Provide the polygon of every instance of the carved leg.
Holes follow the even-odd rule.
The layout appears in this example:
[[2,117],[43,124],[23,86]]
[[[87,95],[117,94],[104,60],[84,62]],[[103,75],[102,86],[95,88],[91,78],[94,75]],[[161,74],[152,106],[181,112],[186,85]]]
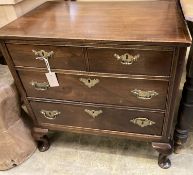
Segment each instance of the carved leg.
[[[192,44],[190,51],[186,69],[187,73],[186,82],[183,89],[181,102],[180,105],[178,115],[178,120],[175,131],[174,138],[175,144],[174,142],[174,147],[175,153],[179,153],[179,152],[183,146],[183,145],[186,141],[188,137],[188,130],[193,123],[193,115],[192,117],[193,111],[193,46]],[[188,22],[188,24],[190,31],[190,32],[193,37],[193,22]]]
[[152,145],[153,148],[159,152],[158,163],[158,164],[161,168],[166,169],[170,168],[171,164],[171,162],[168,157],[171,153],[172,154],[173,149],[172,144],[168,143],[157,143],[153,142]]
[[46,134],[48,133],[48,129],[34,128],[33,130],[33,134],[32,134],[34,138],[37,142],[37,145],[40,152],[44,152],[48,150],[50,146],[49,140]]

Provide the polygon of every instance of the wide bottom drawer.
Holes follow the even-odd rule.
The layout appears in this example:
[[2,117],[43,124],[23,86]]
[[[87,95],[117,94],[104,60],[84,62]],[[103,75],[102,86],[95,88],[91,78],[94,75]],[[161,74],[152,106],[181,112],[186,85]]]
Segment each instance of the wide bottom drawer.
[[30,101],[31,105],[39,124],[50,124],[70,126],[80,127],[87,128],[104,130],[124,132],[133,133],[143,134],[154,135],[160,136],[162,133],[162,129],[164,117],[164,113],[145,111],[132,110],[124,109],[117,109],[109,107],[102,107],[87,105],[73,104],[66,104],[43,102],[38,102]]

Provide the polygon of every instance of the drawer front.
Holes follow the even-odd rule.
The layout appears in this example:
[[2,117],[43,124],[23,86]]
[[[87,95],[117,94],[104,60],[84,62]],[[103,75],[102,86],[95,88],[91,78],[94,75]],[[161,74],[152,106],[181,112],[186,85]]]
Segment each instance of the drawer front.
[[82,71],[86,70],[86,63],[83,54],[83,49],[81,48],[75,47],[49,46],[39,45],[35,45],[7,44],[8,49],[11,56],[16,67],[17,66],[23,66],[30,67],[45,68],[46,66],[44,61],[42,60],[37,60],[38,55],[35,55],[35,52],[32,51],[38,51],[36,52],[43,50],[49,54],[51,55],[49,57],[48,55],[50,66],[51,68],[56,69],[78,70],[82,70]]
[[25,71],[19,71],[20,76],[27,93],[27,96],[34,97],[47,98],[67,100],[98,103],[107,104],[112,104],[124,106],[143,107],[148,108],[161,109],[165,109],[168,81],[148,80],[139,79],[119,78],[106,77],[92,76],[78,75],[64,74],[57,74],[58,80],[60,86],[56,87],[45,87],[48,85],[45,73]]
[[120,109],[100,107],[88,106],[76,105],[62,104],[58,104],[39,102],[31,102],[32,107],[36,117],[40,125],[44,123],[72,126],[105,130],[136,133],[157,135],[161,135],[162,129],[163,124],[164,114],[162,113],[143,111],[136,111],[132,110]]
[[171,65],[173,56],[173,52],[171,51],[150,50],[118,49],[111,49],[105,48],[97,49],[91,48],[93,49],[88,49],[88,56],[90,68],[90,71],[95,72],[113,73],[124,74],[146,75],[157,76],[169,76],[170,74]]

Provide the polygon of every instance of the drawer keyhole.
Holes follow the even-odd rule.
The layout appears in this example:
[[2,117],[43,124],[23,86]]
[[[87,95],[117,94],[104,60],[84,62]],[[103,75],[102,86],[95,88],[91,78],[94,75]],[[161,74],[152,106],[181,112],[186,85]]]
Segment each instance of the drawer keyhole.
[[127,53],[123,54],[124,55],[119,55],[115,53],[114,56],[116,59],[121,61],[121,64],[128,65],[130,65],[137,61],[140,56],[139,54],[138,54],[134,56]]
[[90,116],[95,119],[97,117],[104,112],[101,110],[93,110],[85,109],[84,111]]
[[87,87],[92,88],[93,87],[100,82],[99,79],[83,78],[80,78],[79,80],[84,83]]

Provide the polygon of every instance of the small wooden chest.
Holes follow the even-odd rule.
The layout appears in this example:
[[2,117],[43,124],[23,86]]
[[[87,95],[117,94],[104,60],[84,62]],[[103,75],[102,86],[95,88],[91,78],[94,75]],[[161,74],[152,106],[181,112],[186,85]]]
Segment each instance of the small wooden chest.
[[[1,48],[11,71],[15,79],[16,84],[34,122],[34,137],[38,141],[40,150],[44,151],[48,149],[49,144],[45,135],[50,130],[57,130],[124,137],[137,140],[149,141],[160,154],[158,163],[163,168],[170,168],[170,162],[167,157],[172,151],[173,132],[175,123],[174,109],[186,53],[186,48],[191,42],[186,25],[175,1],[153,1],[148,2],[48,2],[4,27],[0,31]],[[51,87],[45,75],[48,71],[55,72],[60,86]]]

